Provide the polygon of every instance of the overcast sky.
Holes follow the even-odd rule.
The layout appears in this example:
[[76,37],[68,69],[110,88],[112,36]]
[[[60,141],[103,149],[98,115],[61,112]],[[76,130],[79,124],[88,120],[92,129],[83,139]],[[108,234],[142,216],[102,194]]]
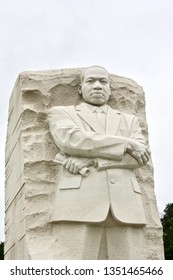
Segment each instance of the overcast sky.
[[143,86],[146,96],[146,106],[150,144],[155,173],[155,189],[157,197],[159,212],[162,212],[166,204],[173,201],[173,185],[172,181],[173,165],[172,157],[173,131],[173,30],[173,0],[24,0],[0,0],[0,117],[1,141],[0,148],[0,240],[4,240],[3,232],[4,176],[4,155],[9,98],[19,72],[30,70],[41,70],[89,66],[96,64],[104,66],[112,73],[131,78]]

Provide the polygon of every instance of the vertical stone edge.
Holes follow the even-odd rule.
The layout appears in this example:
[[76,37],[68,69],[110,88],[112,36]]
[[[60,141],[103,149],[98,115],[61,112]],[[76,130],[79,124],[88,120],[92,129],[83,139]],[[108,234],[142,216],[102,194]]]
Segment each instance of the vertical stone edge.
[[16,82],[10,99],[9,106],[8,124],[6,141],[5,162],[6,169],[5,180],[5,248],[4,252],[6,261],[8,259],[29,259],[26,246],[26,235],[25,212],[25,184],[24,173],[23,156],[23,152],[21,140],[22,118],[22,111],[23,113],[21,98],[21,75],[19,75]]

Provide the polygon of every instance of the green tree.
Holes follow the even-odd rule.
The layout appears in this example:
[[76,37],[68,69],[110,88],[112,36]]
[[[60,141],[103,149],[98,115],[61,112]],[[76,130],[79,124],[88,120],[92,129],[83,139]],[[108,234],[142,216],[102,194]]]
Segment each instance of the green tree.
[[3,260],[4,258],[4,243],[2,241],[0,244],[0,260]]
[[164,211],[163,217],[161,219],[162,224],[163,228],[163,239],[164,243],[165,259],[168,260],[173,260],[173,203],[168,203],[165,208]]

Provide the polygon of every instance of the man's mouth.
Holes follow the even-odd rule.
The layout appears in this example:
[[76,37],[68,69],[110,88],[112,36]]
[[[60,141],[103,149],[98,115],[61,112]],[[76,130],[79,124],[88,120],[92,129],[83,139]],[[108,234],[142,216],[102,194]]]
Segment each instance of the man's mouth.
[[94,92],[90,95],[93,97],[98,97],[99,98],[104,96],[103,93],[99,92]]

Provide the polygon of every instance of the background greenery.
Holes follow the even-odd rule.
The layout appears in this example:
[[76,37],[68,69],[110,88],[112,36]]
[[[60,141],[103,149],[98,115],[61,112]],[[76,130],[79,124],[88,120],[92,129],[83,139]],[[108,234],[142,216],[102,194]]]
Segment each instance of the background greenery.
[[162,224],[163,228],[163,237],[164,245],[165,259],[168,260],[173,260],[173,203],[168,203],[165,208],[164,211],[163,215],[161,219]]

